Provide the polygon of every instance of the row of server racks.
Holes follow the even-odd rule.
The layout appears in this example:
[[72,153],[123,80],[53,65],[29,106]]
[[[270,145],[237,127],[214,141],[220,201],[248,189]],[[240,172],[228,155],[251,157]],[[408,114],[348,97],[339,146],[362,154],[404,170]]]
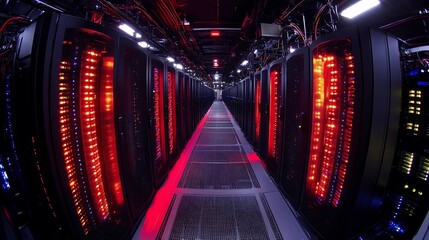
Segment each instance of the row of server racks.
[[199,81],[160,59],[147,53],[132,40],[101,26],[76,17],[60,14],[46,14],[24,29],[20,35],[15,54],[2,70],[1,87],[1,137],[0,182],[1,192],[0,239],[115,239],[128,238],[146,210],[156,190],[162,183],[198,124],[214,99],[214,92]]
[[363,27],[356,27],[327,34],[313,43],[273,62],[235,85],[223,91],[223,99],[250,142],[263,160],[266,167],[290,203],[298,212],[304,224],[309,226],[321,239],[411,239],[418,230],[428,211],[429,109],[429,72],[419,59],[418,54],[403,56],[397,39],[377,30]]

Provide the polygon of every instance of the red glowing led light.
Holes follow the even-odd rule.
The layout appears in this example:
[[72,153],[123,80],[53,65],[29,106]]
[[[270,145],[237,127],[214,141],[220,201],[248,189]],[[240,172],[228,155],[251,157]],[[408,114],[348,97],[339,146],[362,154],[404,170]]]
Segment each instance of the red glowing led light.
[[175,76],[174,72],[167,71],[168,97],[168,124],[169,144],[169,148],[170,154],[172,154],[175,148],[176,134],[176,127],[175,114],[176,110],[175,93]]
[[312,126],[307,186],[310,190],[320,202],[325,202],[335,207],[338,206],[341,196],[347,171],[352,134],[352,128],[354,113],[355,90],[353,57],[348,53],[342,56],[338,56],[334,54],[315,55],[313,59],[313,105]]
[[213,67],[219,67],[219,63],[218,59],[213,59]]
[[277,133],[278,123],[279,119],[278,118],[279,112],[278,112],[280,96],[280,84],[279,79],[280,81],[279,73],[276,69],[270,72],[270,87],[269,92],[270,90],[269,115],[269,124],[268,147],[268,156],[272,158],[276,157],[277,143]]
[[100,133],[100,138],[103,151],[103,159],[105,164],[106,174],[109,180],[108,189],[109,187],[109,192],[113,193],[114,201],[116,205],[122,205],[124,202],[122,187],[119,170],[117,154],[116,139],[114,120],[114,102],[113,85],[114,57],[103,57],[103,67],[101,73],[102,78],[100,80],[100,116],[103,129]]
[[164,135],[163,124],[164,115],[163,108],[163,80],[161,74],[157,67],[153,67],[153,80],[154,102],[154,110],[155,132],[156,154],[156,159],[160,160],[164,160],[163,158],[164,140],[163,133]]
[[80,83],[80,115],[82,140],[82,144],[87,172],[88,179],[92,197],[94,201],[95,208],[99,221],[105,220],[109,214],[109,207],[106,196],[105,188],[102,176],[102,168],[100,160],[100,147],[98,144],[99,140],[97,132],[98,131],[97,126],[98,117],[97,110],[97,93],[98,65],[100,61],[100,54],[94,51],[89,50],[82,53],[82,59]]
[[256,79],[255,84],[256,85],[255,90],[255,130],[255,134],[257,141],[259,141],[260,133],[261,113],[260,113],[261,95],[261,91],[260,80]]
[[220,32],[218,31],[211,31],[210,34],[211,37],[220,37]]
[[86,186],[85,180],[81,178],[79,170],[79,165],[82,165],[82,160],[79,153],[80,151],[74,142],[75,140],[75,135],[72,130],[76,123],[74,120],[72,112],[77,110],[73,109],[72,100],[72,89],[73,85],[72,81],[69,77],[71,70],[71,66],[70,62],[64,60],[60,62],[59,83],[59,118],[62,150],[69,187],[73,198],[73,203],[80,223],[85,234],[87,234],[91,227],[91,223],[89,214],[86,208],[87,207],[85,190]]

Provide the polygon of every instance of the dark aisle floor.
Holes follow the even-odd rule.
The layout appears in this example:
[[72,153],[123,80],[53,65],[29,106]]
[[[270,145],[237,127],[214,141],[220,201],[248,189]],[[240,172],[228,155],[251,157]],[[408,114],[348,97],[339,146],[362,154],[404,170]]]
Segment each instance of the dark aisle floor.
[[215,102],[201,122],[163,186],[157,193],[152,204],[135,234],[133,239],[294,239],[309,239],[309,235],[305,232],[297,221],[294,213],[282,196],[263,167],[258,157],[244,137],[241,131],[222,102]]

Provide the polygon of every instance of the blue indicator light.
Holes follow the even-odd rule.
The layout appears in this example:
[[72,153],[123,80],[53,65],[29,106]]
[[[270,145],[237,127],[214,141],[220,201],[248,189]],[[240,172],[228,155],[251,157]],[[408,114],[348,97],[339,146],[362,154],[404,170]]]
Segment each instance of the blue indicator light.
[[417,69],[413,69],[412,71],[411,69],[408,75],[411,76],[415,76],[419,75],[419,70]]
[[395,231],[395,232],[400,234],[404,234],[405,231],[399,224],[392,221],[390,221],[389,224],[389,229]]

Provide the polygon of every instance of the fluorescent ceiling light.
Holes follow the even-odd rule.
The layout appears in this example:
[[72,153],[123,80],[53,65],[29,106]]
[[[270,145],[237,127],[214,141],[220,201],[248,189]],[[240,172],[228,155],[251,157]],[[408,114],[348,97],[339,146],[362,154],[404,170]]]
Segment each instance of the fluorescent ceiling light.
[[170,56],[166,58],[169,62],[175,62],[175,60],[171,57]]
[[292,47],[290,47],[290,53],[294,53],[292,52],[296,51],[296,49]]
[[183,65],[179,64],[174,64],[174,67],[179,70],[183,70]]
[[248,60],[244,60],[241,64],[241,66],[246,66],[248,64]]
[[237,73],[240,73],[241,71],[241,69],[237,69]]
[[345,17],[350,19],[355,17],[372,8],[380,4],[380,1],[378,0],[361,0],[347,8],[341,12],[341,16]]
[[256,48],[253,53],[256,55],[258,52],[258,50]]
[[149,48],[150,46],[147,42],[143,41],[137,43],[143,48]]
[[123,24],[119,25],[119,28],[126,33],[131,36],[135,36],[134,35],[135,30],[133,28],[126,24]]
[[137,39],[141,38],[143,36],[139,33],[136,33],[135,36]]

